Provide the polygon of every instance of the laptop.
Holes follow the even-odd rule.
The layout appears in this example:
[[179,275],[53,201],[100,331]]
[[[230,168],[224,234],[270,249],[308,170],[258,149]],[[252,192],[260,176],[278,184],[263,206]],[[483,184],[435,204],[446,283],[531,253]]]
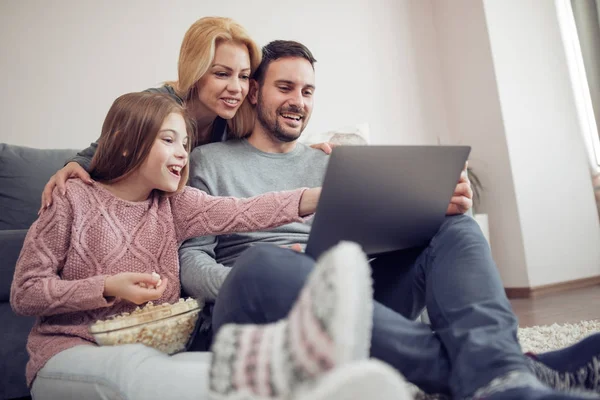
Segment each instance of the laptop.
[[370,257],[427,244],[441,226],[449,203],[471,149],[469,146],[339,146],[332,152],[326,171],[319,200],[305,252],[315,260],[325,251],[343,240],[357,242]]

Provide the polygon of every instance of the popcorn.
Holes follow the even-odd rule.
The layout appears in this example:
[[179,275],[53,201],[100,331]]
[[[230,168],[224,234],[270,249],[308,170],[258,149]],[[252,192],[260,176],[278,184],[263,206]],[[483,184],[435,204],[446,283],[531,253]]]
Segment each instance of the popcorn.
[[203,303],[191,298],[181,299],[173,304],[165,303],[158,306],[149,301],[143,308],[138,307],[132,312],[113,316],[106,320],[100,320],[91,325],[89,329],[94,338],[99,345],[113,345],[139,343],[155,348],[168,354],[172,354],[184,350],[186,345],[195,329]]
[[157,283],[155,287],[156,288],[157,288],[161,285],[162,281],[159,274],[155,272],[152,272],[152,276],[158,279]]
[[161,285],[162,281],[159,274],[155,272],[152,272],[152,276],[159,279],[156,285],[147,285],[147,284],[143,282],[139,282],[138,285],[139,286],[143,288],[154,289],[158,288]]

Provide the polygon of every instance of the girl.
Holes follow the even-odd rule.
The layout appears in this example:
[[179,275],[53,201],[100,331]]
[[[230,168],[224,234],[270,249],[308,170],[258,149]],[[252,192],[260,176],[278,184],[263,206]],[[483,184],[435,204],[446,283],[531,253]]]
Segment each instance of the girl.
[[[38,317],[28,339],[29,361],[26,374],[34,399],[79,398],[120,398],[135,399],[198,398],[209,391],[216,398],[286,398],[293,395],[313,399],[341,395],[362,371],[350,362],[367,357],[370,332],[371,308],[370,270],[364,255],[354,244],[343,244],[323,258],[287,320],[264,326],[225,326],[214,341],[212,370],[203,353],[186,353],[171,357],[143,345],[97,347],[87,329],[94,321],[132,310],[147,301],[176,302],[180,294],[178,246],[185,239],[201,235],[264,229],[298,220],[314,212],[320,192],[319,188],[273,193],[246,199],[212,197],[194,188],[186,187],[188,153],[191,142],[192,122],[181,107],[167,95],[156,93],[132,93],[119,97],[108,112],[90,171],[95,183],[88,185],[77,179],[69,180],[64,196],[53,193],[54,202],[30,228],[17,264],[11,291],[11,303],[16,313]],[[395,372],[378,364],[367,363],[366,375],[379,385],[386,381],[395,399],[403,387]],[[151,273],[155,271],[163,278],[161,284]]]
[[[169,82],[160,88],[146,90],[167,94],[180,104],[185,105],[195,122],[197,134],[191,148],[208,143],[223,141],[229,138],[239,138],[249,134],[253,127],[255,116],[251,105],[245,101],[249,88],[250,77],[260,63],[262,53],[243,27],[231,19],[220,17],[206,17],[198,20],[186,32],[181,46],[178,67],[179,81]],[[90,147],[81,152],[49,180],[42,195],[42,205],[40,211],[52,204],[52,192],[56,185],[63,194],[67,178],[78,177],[85,182],[92,182],[87,171],[98,144],[93,142]],[[327,153],[331,153],[331,148],[326,142],[312,146]]]

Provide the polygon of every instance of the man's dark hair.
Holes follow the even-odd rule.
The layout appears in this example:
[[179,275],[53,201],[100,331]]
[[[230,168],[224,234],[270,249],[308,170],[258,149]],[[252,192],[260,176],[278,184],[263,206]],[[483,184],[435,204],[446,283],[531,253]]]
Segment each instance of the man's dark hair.
[[279,59],[289,57],[296,57],[303,58],[310,62],[310,63],[314,70],[314,64],[316,60],[308,48],[299,42],[286,40],[276,40],[269,43],[262,48],[262,60],[258,67],[254,73],[253,78],[258,81],[259,85],[263,84],[266,71],[270,63]]

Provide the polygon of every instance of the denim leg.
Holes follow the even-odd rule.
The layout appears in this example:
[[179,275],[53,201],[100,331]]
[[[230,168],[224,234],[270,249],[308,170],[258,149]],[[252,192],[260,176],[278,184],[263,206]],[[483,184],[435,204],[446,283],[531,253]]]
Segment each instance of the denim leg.
[[[380,305],[379,325],[385,328],[380,330],[374,329],[373,335],[385,335],[384,337],[373,340],[373,352],[403,373],[407,379],[429,393],[450,393],[450,371],[451,365],[445,347],[437,334],[427,325],[415,320],[423,311],[426,301],[426,281],[424,272],[427,256],[426,247],[419,247],[390,253],[376,257],[371,263],[374,289],[374,298]],[[399,316],[406,320],[399,323]],[[397,340],[385,340],[386,336]],[[389,321],[385,325],[381,321]]]
[[501,280],[487,243],[476,222],[469,216],[460,215],[446,218],[442,226],[422,255],[421,264],[416,267],[424,269],[426,288],[426,304],[433,328],[438,334],[447,350],[452,366],[450,384],[453,394],[458,397],[464,397],[490,382],[493,378],[515,370],[527,371],[524,357],[517,339],[518,322],[504,291]]
[[[213,312],[213,326],[215,334],[225,323],[270,323],[286,317],[314,265],[314,260],[303,254],[270,245],[261,245],[248,250],[240,256],[219,292]],[[407,379],[428,392],[448,393],[449,367],[448,357],[439,339],[427,325],[407,319],[398,313],[376,301],[374,305],[371,356],[390,364],[403,374]]]
[[286,317],[297,298],[308,276],[314,265],[314,260],[308,256],[291,250],[268,244],[261,244],[244,251],[236,261],[220,289],[213,309],[212,324],[214,336],[221,327],[227,323],[246,324],[262,324],[274,322]]
[[411,320],[417,319],[424,309],[426,302],[426,281],[423,267],[427,256],[426,247],[419,247],[378,256],[371,262],[374,290],[374,299],[396,312]]
[[410,320],[378,302],[374,302],[373,324],[371,348],[371,356],[389,364],[403,374],[406,379],[428,393],[440,393],[449,394],[450,363],[448,355],[439,337],[433,332],[429,326],[417,321]]

